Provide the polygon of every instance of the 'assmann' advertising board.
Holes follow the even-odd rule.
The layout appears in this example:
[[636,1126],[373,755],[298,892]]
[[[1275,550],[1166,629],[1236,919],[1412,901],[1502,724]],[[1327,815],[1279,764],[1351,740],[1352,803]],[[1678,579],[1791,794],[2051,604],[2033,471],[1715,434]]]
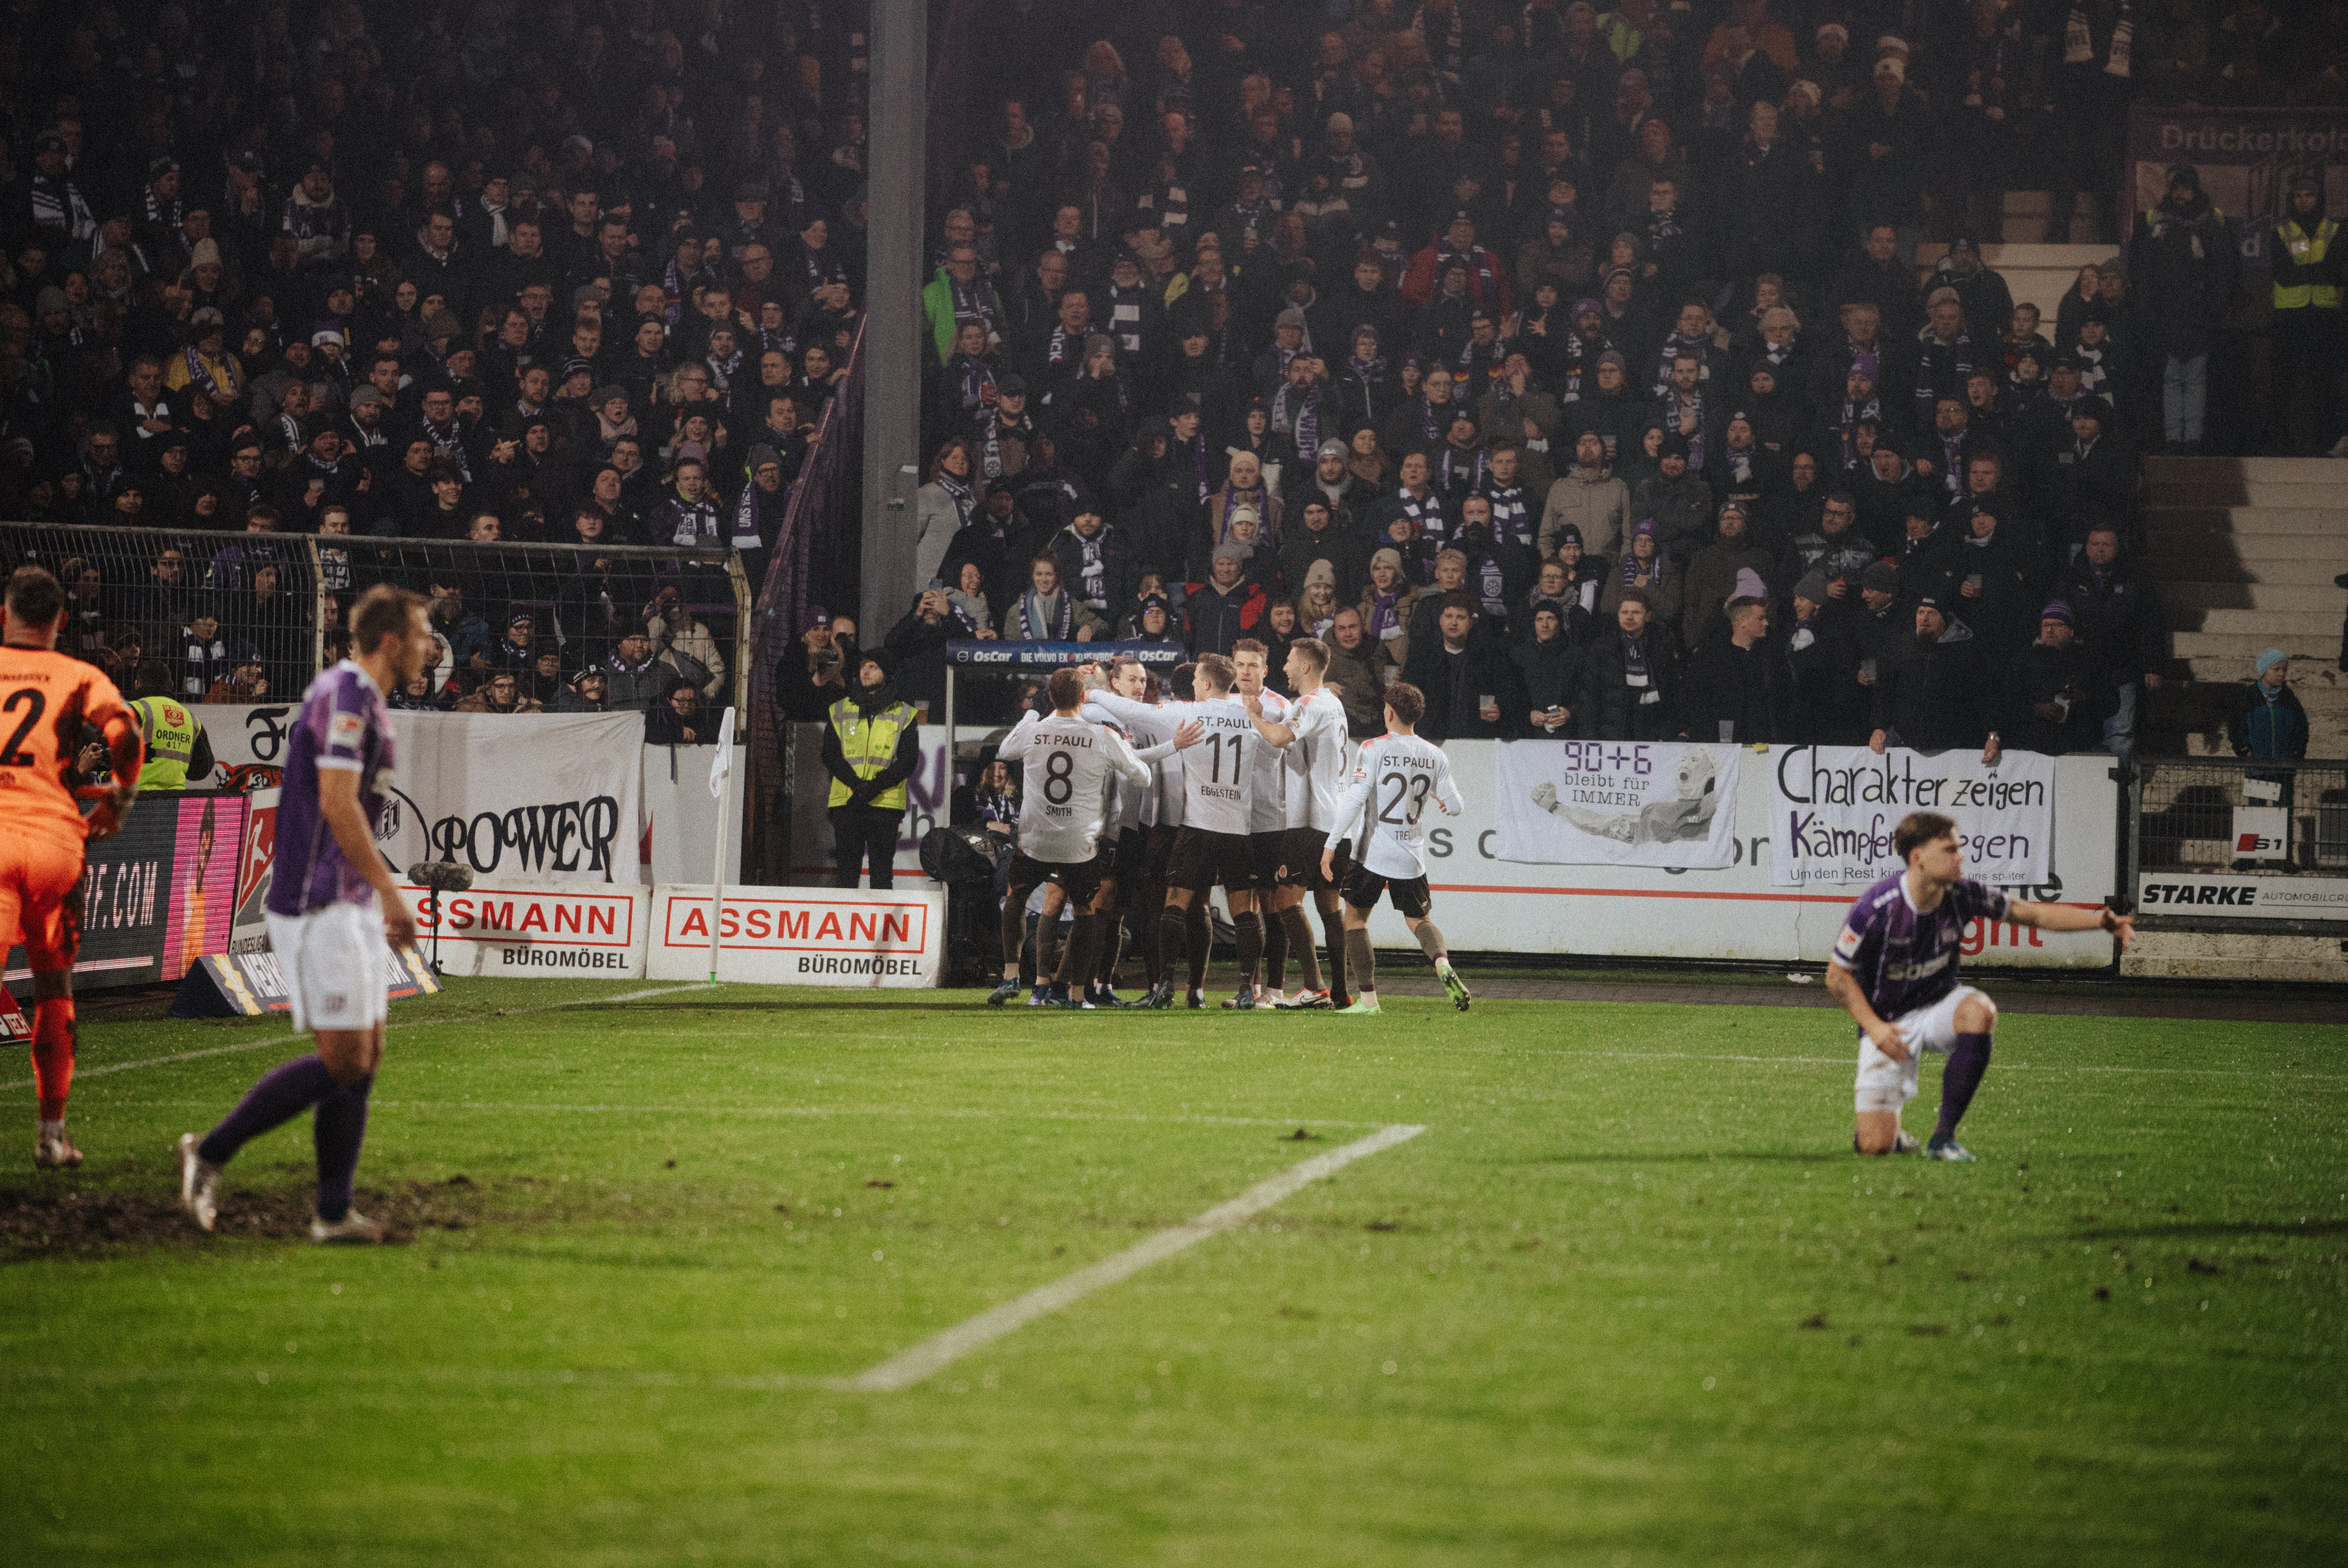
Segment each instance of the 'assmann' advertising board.
[[[860,988],[928,988],[941,983],[946,893],[933,886],[887,890],[830,890],[767,887],[727,887],[721,909],[718,977],[721,981]],[[647,979],[704,979],[709,968],[711,894],[707,885],[663,885],[654,889]]]
[[419,947],[429,955],[438,934],[439,961],[446,975],[642,979],[645,971],[645,933],[652,898],[651,887],[619,886],[599,888],[579,883],[482,878],[468,890],[439,895],[404,882],[401,889],[417,918]]

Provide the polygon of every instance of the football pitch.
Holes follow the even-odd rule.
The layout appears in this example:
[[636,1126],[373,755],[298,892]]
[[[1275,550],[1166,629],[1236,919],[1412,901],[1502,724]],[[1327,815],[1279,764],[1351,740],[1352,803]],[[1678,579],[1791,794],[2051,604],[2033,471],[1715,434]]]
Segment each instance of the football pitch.
[[[406,1239],[376,1250],[310,1246],[307,1118],[254,1143],[229,1170],[220,1235],[199,1236],[171,1207],[170,1143],[212,1123],[264,1068],[300,1051],[282,1020],[202,1023],[98,1013],[83,1022],[72,1124],[90,1163],[71,1175],[36,1174],[22,1057],[0,1068],[0,1541],[20,1563],[761,1564],[2339,1563],[2348,1553],[2347,1027],[2003,1014],[1994,1063],[1962,1132],[1976,1165],[1850,1155],[1851,1030],[1837,1013],[1797,1008],[1479,1000],[1472,1013],[1390,994],[1385,1017],[988,1010],[972,991],[879,994],[614,982],[453,981],[445,995],[395,1007],[357,1199]],[[1930,1132],[1936,1058],[1906,1124]]]

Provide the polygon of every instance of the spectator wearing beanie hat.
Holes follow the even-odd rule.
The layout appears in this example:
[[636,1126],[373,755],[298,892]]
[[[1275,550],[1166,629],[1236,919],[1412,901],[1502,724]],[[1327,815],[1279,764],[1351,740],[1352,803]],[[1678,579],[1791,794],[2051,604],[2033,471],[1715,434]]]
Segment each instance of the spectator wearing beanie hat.
[[2116,690],[2099,651],[2079,639],[2072,605],[2055,599],[2040,610],[2039,634],[2004,671],[2007,714],[2000,729],[2010,746],[2054,756],[2102,749],[2105,721],[2116,703]]
[[1632,498],[1633,515],[1654,520],[1660,547],[1676,567],[1684,567],[1710,535],[1715,497],[1710,486],[1688,466],[1688,441],[1674,431],[1665,431],[1658,454],[1659,476],[1642,482]]
[[1952,748],[1981,748],[1984,766],[1995,762],[2001,740],[1993,725],[1990,667],[1980,640],[1936,595],[1927,594],[1916,601],[1910,635],[1890,641],[1873,687],[1871,748],[1880,753],[1892,744],[1933,753]]
[[1794,583],[1788,612],[1776,641],[1787,668],[1781,710],[1789,741],[1798,743],[1853,745],[1866,743],[1869,731],[1869,693],[1858,679],[1866,648],[1862,616],[1829,599],[1826,574],[1813,569]]
[[[2307,754],[2310,733],[2307,714],[2295,692],[2289,686],[2289,657],[2278,649],[2268,648],[2255,661],[2255,677],[2237,698],[2227,724],[2229,746],[2236,757],[2302,760]],[[2281,774],[2286,804],[2291,800],[2290,777]]]
[[1725,606],[1746,571],[1766,583],[1776,577],[1776,559],[1752,538],[1747,503],[1733,497],[1722,505],[1713,538],[1691,559],[1685,579],[1686,609],[1683,620],[1683,641],[1691,651],[1726,631]]

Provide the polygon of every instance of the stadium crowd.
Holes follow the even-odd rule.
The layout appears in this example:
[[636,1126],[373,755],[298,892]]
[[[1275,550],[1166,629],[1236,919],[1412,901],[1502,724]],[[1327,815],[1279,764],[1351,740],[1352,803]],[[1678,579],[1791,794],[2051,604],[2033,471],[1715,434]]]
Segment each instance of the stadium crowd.
[[[1344,21],[1234,3],[1099,38],[1049,4],[1004,1],[983,33],[994,134],[973,145],[923,297],[932,346],[915,604],[886,638],[909,695],[930,691],[951,638],[1169,641],[1200,655],[1322,638],[1357,733],[1375,733],[1378,689],[1399,677],[1426,693],[1422,735],[1661,737],[2129,752],[2139,699],[2168,662],[2163,610],[2140,565],[2139,454],[2204,448],[2211,347],[2244,297],[2236,237],[2182,164],[2156,208],[2123,217],[2110,210],[2127,101],[2326,102],[2341,89],[2336,27],[2287,59],[2263,5],[1784,5],[1763,0],[1709,6],[1366,0]],[[2009,185],[2096,192],[2117,258],[2087,269],[2050,321],[1982,263]],[[2315,442],[2335,434],[2339,248],[2275,279],[2280,369],[2275,393]],[[1921,280],[1909,259],[1926,231],[1951,241],[1937,272]],[[2322,186],[2307,179],[2293,200],[2307,235],[2324,223]]]
[[[2126,749],[2137,697],[2165,661],[2161,613],[2137,560],[2137,453],[2204,444],[2211,345],[2242,290],[2224,223],[2183,165],[2152,210],[2114,211],[2122,112],[2133,97],[2248,105],[2338,101],[2348,56],[2337,5],[2290,34],[2264,0],[1979,4],[1375,0],[1308,7],[1225,0],[1110,15],[1057,0],[994,0],[973,30],[972,127],[922,298],[932,343],[916,580],[884,635],[908,696],[932,696],[952,637],[1175,640],[1194,654],[1318,634],[1365,733],[1384,683],[1404,674],[1427,693],[1426,735],[1691,735]],[[0,510],[15,520],[185,528],[198,544],[53,559],[74,598],[67,644],[141,690],[226,699],[299,691],[357,591],[382,576],[429,591],[440,654],[397,703],[491,711],[640,706],[655,735],[698,739],[726,683],[730,597],[708,574],[581,552],[529,581],[406,545],[453,541],[737,548],[755,583],[853,339],[863,298],[864,32],[847,0],[557,0],[544,7],[125,4],[20,7],[0,47]],[[1982,264],[2010,186],[2094,194],[2116,255],[2043,320]],[[2273,396],[2318,447],[2336,434],[2340,247],[2293,271]],[[814,615],[778,682],[787,713],[818,720],[840,699],[855,630]],[[1922,286],[1909,259],[1926,234],[1952,243]],[[2297,221],[2323,227],[2320,186]]]

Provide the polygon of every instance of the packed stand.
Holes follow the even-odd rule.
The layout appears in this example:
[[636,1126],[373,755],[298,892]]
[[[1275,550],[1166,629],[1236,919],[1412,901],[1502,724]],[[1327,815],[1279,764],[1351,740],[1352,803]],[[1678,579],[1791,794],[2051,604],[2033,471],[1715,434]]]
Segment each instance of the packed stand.
[[[845,6],[828,4],[370,5],[24,8],[0,47],[0,506],[10,555],[57,568],[75,600],[69,647],[111,671],[125,690],[210,701],[291,700],[346,644],[341,623],[357,592],[386,578],[429,596],[439,655],[394,705],[472,712],[643,709],[654,736],[705,740],[730,692],[737,610],[723,552],[737,549],[754,590],[859,323],[862,273],[862,36]],[[92,537],[37,528],[78,523],[169,532]]]
[[[2162,610],[2139,566],[2139,453],[2202,443],[2212,330],[2237,297],[2234,246],[2187,166],[2149,213],[2112,212],[2126,102],[2139,93],[2245,104],[2337,95],[2341,38],[2286,58],[2265,8],[2036,6],[1916,7],[1536,4],[1365,0],[1347,21],[1237,0],[1172,22],[1004,0],[983,12],[978,135],[934,239],[915,595],[886,641],[919,676],[953,636],[1178,641],[1194,657],[1257,640],[1323,639],[1365,733],[1377,724],[1374,691],[1401,677],[1427,694],[1422,735],[1772,741],[2128,752],[2141,700],[2168,661]],[[2096,191],[2122,261],[2096,268],[2047,321],[1982,263],[2009,185]],[[2340,246],[2307,282],[2337,323]],[[1928,280],[1909,261],[1927,227],[1952,243]],[[2294,210],[2320,224],[2321,190]]]

